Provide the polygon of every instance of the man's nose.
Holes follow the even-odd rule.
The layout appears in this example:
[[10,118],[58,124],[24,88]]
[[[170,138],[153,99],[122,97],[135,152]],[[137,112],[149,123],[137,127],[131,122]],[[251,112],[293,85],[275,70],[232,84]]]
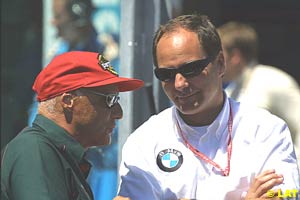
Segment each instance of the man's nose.
[[182,91],[189,86],[189,84],[187,80],[182,74],[178,73],[177,73],[175,77],[174,84],[176,90],[181,91]]
[[121,119],[123,116],[123,111],[121,105],[118,103],[111,108],[112,110],[112,118],[117,119]]

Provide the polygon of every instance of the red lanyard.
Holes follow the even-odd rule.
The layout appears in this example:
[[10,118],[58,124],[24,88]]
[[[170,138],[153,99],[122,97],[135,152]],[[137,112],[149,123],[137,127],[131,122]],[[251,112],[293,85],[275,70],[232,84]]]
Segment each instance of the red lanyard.
[[223,176],[229,176],[230,170],[230,164],[232,149],[232,132],[233,120],[233,116],[231,106],[229,103],[230,109],[230,113],[228,123],[227,125],[228,129],[228,134],[227,153],[227,165],[225,169],[223,169],[216,163],[198,150],[189,143],[179,126],[178,121],[177,122],[177,127],[183,139],[186,146],[198,157],[208,163],[212,165],[223,173]]

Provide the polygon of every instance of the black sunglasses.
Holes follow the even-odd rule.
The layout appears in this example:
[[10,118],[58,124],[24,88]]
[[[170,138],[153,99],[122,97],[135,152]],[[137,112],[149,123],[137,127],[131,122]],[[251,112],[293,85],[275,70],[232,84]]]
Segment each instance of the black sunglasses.
[[180,73],[181,74],[185,77],[193,77],[199,75],[202,71],[211,61],[212,60],[208,58],[204,58],[206,59],[196,60],[182,65],[177,68],[160,68],[156,67],[154,70],[155,76],[161,81],[170,81],[175,79],[176,74]]

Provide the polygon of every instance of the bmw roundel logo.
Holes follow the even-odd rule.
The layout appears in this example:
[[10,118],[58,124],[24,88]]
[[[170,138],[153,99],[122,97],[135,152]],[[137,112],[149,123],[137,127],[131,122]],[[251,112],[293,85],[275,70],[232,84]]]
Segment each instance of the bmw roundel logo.
[[160,151],[159,154],[158,153],[156,161],[160,169],[166,172],[173,172],[180,168],[183,162],[183,157],[181,152],[177,150],[173,149],[167,149]]

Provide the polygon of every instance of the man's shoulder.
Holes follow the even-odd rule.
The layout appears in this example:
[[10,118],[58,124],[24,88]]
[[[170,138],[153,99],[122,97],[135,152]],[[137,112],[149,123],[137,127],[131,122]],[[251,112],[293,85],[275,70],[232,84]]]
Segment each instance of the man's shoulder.
[[22,157],[28,157],[28,159],[31,159],[36,158],[35,155],[40,154],[44,154],[46,155],[50,153],[50,152],[54,152],[55,146],[51,141],[41,134],[39,134],[39,130],[34,129],[36,128],[29,127],[24,129],[2,149],[3,153],[3,157],[4,156],[10,160],[13,160]]
[[297,83],[296,81],[291,75],[279,68],[274,66],[266,65],[258,64],[260,65],[255,66],[252,74],[252,78],[261,78],[265,80],[267,84],[273,83],[276,84],[285,86],[286,85],[297,85]]
[[234,129],[237,133],[237,137],[250,144],[254,141],[260,143],[264,143],[271,140],[280,140],[280,138],[285,138],[286,141],[290,140],[290,132],[286,123],[284,120],[275,115],[274,115],[267,110],[262,108],[257,107],[248,105],[242,102],[241,101],[239,109],[236,114],[234,121]]
[[17,147],[19,146],[20,148],[26,146],[31,147],[35,146],[38,142],[47,141],[48,141],[46,137],[45,137],[40,134],[40,130],[35,129],[37,128],[30,127],[26,127],[20,132],[19,132],[17,136],[8,143],[10,147],[11,146],[15,146]]
[[286,126],[286,122],[281,118],[276,115],[272,114],[271,112],[264,108],[257,107],[245,102],[240,102],[239,107],[237,112],[237,116],[239,123],[243,124],[248,127],[257,127],[261,129],[264,128],[272,129],[275,127],[284,127]]

